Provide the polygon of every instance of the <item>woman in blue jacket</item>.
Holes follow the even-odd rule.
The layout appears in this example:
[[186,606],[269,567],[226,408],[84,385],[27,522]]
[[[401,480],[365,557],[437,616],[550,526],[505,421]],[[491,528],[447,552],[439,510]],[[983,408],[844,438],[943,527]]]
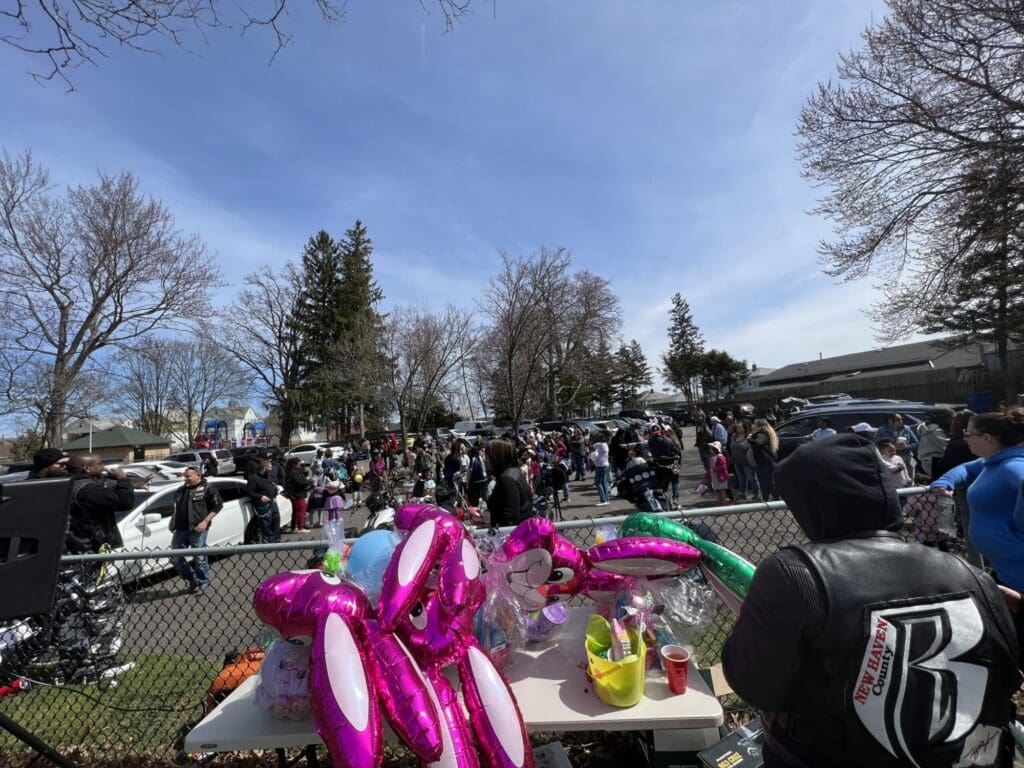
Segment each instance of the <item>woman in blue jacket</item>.
[[963,434],[972,452],[978,459],[955,467],[933,482],[931,487],[951,493],[956,486],[968,485],[967,496],[970,507],[969,536],[976,549],[989,561],[999,581],[1017,591],[1024,590],[1024,475],[1024,408],[1015,408],[1002,412],[975,415]]

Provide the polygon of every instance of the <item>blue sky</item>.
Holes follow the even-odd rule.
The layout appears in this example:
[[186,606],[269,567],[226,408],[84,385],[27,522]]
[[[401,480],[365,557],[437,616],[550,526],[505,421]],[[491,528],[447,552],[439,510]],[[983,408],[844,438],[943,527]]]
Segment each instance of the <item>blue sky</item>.
[[263,264],[297,256],[310,235],[323,227],[338,236],[358,217],[366,223],[375,246],[375,270],[389,302],[463,306],[471,316],[475,297],[498,266],[498,250],[527,254],[542,245],[572,249],[575,265],[608,277],[623,304],[623,337],[639,339],[653,365],[666,344],[667,310],[675,290],[687,297],[709,345],[767,367],[878,346],[863,311],[878,297],[870,282],[837,285],[819,272],[815,243],[829,232],[828,223],[809,215],[816,192],[799,174],[793,131],[800,107],[817,82],[833,76],[838,51],[858,46],[861,29],[884,13],[884,4],[867,0],[681,2],[677,1],[529,0],[474,5],[475,14],[446,34],[438,13],[426,14],[416,2],[388,3],[350,0],[344,23],[326,27],[311,8],[295,4],[286,25],[295,42],[269,65],[274,40],[261,30],[213,32],[208,50],[194,39],[194,54],[168,48],[159,56],[116,50],[98,66],[73,71],[77,92],[66,94],[58,82],[41,86],[22,73],[39,64],[9,49],[0,49],[1,145],[13,152],[29,147],[60,183],[91,182],[97,169],[136,171],[146,191],[165,200],[184,229],[198,233],[215,253],[230,285]]

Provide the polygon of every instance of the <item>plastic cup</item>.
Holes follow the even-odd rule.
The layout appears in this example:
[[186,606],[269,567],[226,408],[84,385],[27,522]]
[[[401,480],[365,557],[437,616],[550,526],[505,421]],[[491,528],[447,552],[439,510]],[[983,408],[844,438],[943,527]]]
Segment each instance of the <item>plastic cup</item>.
[[666,645],[661,647],[661,654],[664,668],[670,689],[674,694],[682,694],[686,692],[690,654],[686,648],[678,645]]

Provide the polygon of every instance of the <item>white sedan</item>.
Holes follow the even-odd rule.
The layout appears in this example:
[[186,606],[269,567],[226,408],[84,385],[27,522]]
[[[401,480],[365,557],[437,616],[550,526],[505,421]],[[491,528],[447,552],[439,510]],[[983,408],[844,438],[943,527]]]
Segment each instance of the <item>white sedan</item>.
[[[181,483],[167,483],[136,491],[136,506],[130,511],[118,513],[117,518],[125,550],[162,550],[171,548],[172,533],[169,529],[175,491],[181,487]],[[209,484],[217,490],[223,499],[224,505],[211,524],[207,539],[208,546],[245,544],[246,529],[255,512],[246,494],[246,483],[242,478],[217,477],[208,479]],[[120,569],[125,580],[132,580],[154,573],[171,569],[170,559],[127,560]],[[277,498],[282,527],[291,525],[292,508],[289,500],[280,495]]]

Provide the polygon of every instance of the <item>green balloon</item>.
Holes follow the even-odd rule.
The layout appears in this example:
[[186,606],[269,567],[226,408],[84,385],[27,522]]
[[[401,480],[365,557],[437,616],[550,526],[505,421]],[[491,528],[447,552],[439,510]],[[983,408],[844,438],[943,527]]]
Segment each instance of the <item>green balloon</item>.
[[629,516],[620,526],[620,535],[624,537],[650,536],[671,539],[692,545],[701,552],[703,565],[729,589],[741,599],[745,597],[754,574],[755,566],[741,556],[722,546],[705,540],[679,521],[647,513],[636,513]]

